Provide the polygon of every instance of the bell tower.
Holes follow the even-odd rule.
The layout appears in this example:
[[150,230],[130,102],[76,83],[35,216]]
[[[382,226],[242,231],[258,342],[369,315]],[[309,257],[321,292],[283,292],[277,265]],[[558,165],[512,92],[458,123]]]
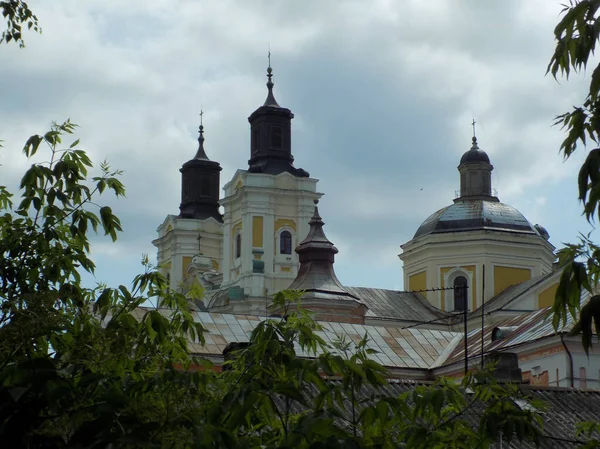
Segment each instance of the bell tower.
[[[250,297],[260,297],[287,288],[296,277],[299,267],[298,254],[293,251],[303,236],[307,235],[314,207],[313,202],[322,195],[316,191],[317,179],[310,178],[307,171],[294,167],[291,146],[291,121],[294,115],[290,110],[279,105],[273,94],[273,71],[269,62],[267,73],[267,97],[263,105],[257,108],[249,117],[250,129],[250,156],[248,170],[238,170],[231,181],[224,186],[224,198],[220,201],[224,208],[223,286],[237,286],[243,289],[243,295]],[[260,307],[264,308],[264,300],[260,300]]]
[[275,175],[286,172],[298,177],[309,177],[309,173],[302,169],[294,168],[293,163],[294,159],[291,150],[291,121],[295,115],[288,109],[280,106],[275,99],[273,92],[273,73],[269,58],[269,65],[267,71],[267,82],[268,94],[264,104],[253,112],[248,119],[251,129],[251,156],[248,162],[250,173],[261,173]]
[[[189,277],[194,260],[201,255],[205,264],[217,272],[222,265],[223,221],[219,208],[219,188],[221,167],[219,163],[208,158],[204,146],[204,129],[201,112],[201,123],[199,128],[198,149],[194,157],[181,166],[181,199],[179,215],[168,215],[164,222],[157,229],[159,236],[153,243],[158,248],[158,266],[169,280],[171,289],[180,288]],[[198,245],[202,238],[202,251]]]

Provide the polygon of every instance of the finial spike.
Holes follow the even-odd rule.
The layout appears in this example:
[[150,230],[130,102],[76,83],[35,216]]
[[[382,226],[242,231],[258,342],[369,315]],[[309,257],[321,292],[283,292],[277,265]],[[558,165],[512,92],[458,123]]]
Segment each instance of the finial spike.
[[476,139],[476,122],[474,118],[473,118],[472,122],[471,126],[472,124],[473,130],[473,138]]
[[204,134],[203,117],[204,113],[202,109],[201,108],[200,117],[199,135],[198,139],[199,145],[198,150],[194,158],[195,159],[203,159],[208,160],[208,158],[204,149],[204,140],[205,142]]
[[268,106],[279,107],[275,99],[273,94],[273,90],[274,84],[272,79],[273,75],[272,73],[273,71],[271,65],[271,53],[269,48],[268,57],[268,61],[267,76],[268,80],[266,85],[268,89],[268,95],[266,100],[263,106]]

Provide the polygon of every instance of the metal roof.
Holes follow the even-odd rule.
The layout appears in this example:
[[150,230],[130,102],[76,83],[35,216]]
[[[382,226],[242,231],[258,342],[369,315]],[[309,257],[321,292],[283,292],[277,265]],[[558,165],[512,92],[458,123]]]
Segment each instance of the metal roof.
[[[512,317],[495,324],[484,327],[483,336],[483,350],[484,354],[494,351],[506,349],[552,336],[556,334],[554,330],[550,313],[551,307],[547,307],[542,309]],[[477,328],[470,331],[467,338],[467,349],[469,358],[481,355],[481,341],[482,335],[481,328]],[[464,359],[464,346],[462,343],[457,346],[444,363],[446,365],[458,362]],[[497,327],[515,327],[505,338],[494,341],[492,341],[492,331]],[[559,332],[568,332],[574,324],[573,318],[569,315],[565,326],[559,328]],[[583,292],[581,300],[582,304],[586,301],[587,293]]]
[[[519,441],[515,434],[510,441],[493,441],[489,448],[498,449],[564,449],[577,448],[581,447],[585,438],[578,433],[578,424],[585,421],[594,422],[600,422],[600,391],[580,390],[566,388],[544,387],[522,384],[517,386],[517,390],[514,394],[513,401],[518,405],[533,401],[543,403],[544,407],[541,414],[543,425],[539,446],[527,441]],[[377,389],[365,383],[357,393],[362,403],[367,403],[380,397],[392,396],[397,397],[404,393],[413,391],[418,385],[433,385],[425,381],[414,382],[394,379],[389,381],[383,388]],[[475,428],[479,426],[484,408],[482,402],[476,401],[473,406],[463,411],[457,419],[464,419]],[[308,385],[304,391],[309,398],[319,394],[318,388]],[[350,406],[341,410],[341,414],[348,413]],[[592,435],[595,439],[600,436],[597,431]],[[342,382],[338,380],[329,380],[329,382]],[[282,402],[277,405],[283,406]]]
[[368,307],[367,317],[374,318],[393,319],[401,321],[417,321],[422,322],[434,320],[451,315],[434,307],[420,294],[408,292],[374,288],[356,287],[344,287],[348,292],[357,298]]
[[513,207],[500,202],[483,200],[470,200],[458,201],[451,205],[437,211],[425,220],[415,233],[414,238],[431,233],[440,233],[481,229],[507,231],[531,234],[538,234],[535,229],[518,210]]
[[[378,352],[371,355],[372,359],[389,368],[411,368],[428,369],[433,365],[446,349],[456,344],[459,340],[460,334],[455,332],[420,329],[405,329],[334,322],[317,322],[323,329],[315,332],[330,345],[342,336],[348,341],[359,342],[366,334],[368,339],[367,346]],[[206,330],[204,345],[196,342],[189,342],[190,350],[197,355],[220,355],[228,344],[234,342],[248,342],[253,329],[266,318],[252,315],[240,315],[199,312],[193,312],[195,321],[201,323]],[[315,355],[306,353],[297,345],[295,349],[298,355],[305,357],[310,357]],[[139,307],[136,311],[140,318],[147,309]],[[170,309],[160,309],[161,314],[170,315]]]

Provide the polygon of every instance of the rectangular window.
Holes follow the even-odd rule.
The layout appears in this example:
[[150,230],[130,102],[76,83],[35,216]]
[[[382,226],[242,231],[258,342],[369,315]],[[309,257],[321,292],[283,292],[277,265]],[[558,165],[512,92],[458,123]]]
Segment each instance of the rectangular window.
[[281,127],[277,126],[273,126],[272,128],[271,126],[271,148],[276,149],[280,149],[282,148],[283,140],[283,131]]
[[253,129],[252,132],[251,145],[251,149],[252,153],[255,153],[258,149],[258,129]]
[[209,178],[205,177],[201,179],[200,188],[200,192],[201,196],[211,196],[211,183]]

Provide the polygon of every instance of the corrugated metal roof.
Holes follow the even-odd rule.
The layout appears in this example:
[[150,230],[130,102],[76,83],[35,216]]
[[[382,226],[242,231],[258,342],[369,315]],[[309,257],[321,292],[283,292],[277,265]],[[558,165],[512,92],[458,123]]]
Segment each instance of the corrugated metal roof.
[[[317,322],[323,329],[316,332],[327,344],[332,344],[341,337],[345,337],[347,341],[359,342],[366,334],[368,338],[368,347],[377,351],[373,356],[374,360],[389,368],[416,368],[427,369],[431,367],[439,356],[453,341],[458,334],[456,332],[393,328],[336,322]],[[199,312],[193,312],[194,318],[206,328],[205,339],[205,345],[190,342],[190,350],[199,355],[220,355],[228,344],[234,342],[248,342],[254,328],[265,318],[251,315],[240,315]],[[297,345],[296,350],[300,356],[309,357],[314,354],[305,353]],[[147,310],[142,308],[137,311],[140,316]],[[160,313],[169,314],[168,309],[162,309]]]
[[[483,348],[484,354],[497,350],[501,350],[546,338],[555,335],[555,333],[550,312],[551,308],[549,307],[509,318],[493,325],[485,326],[483,333]],[[481,354],[481,341],[482,335],[481,328],[472,329],[468,334],[467,343],[468,357],[474,357]],[[464,359],[464,346],[461,342],[455,349],[444,364],[451,364]],[[515,327],[505,338],[494,341],[492,341],[492,330],[497,327]],[[559,332],[568,332],[574,324],[573,318],[569,315],[565,326],[559,328]],[[581,295],[581,304],[585,303],[589,295],[585,290]]]
[[424,297],[417,293],[374,288],[356,287],[345,287],[348,292],[355,296],[368,307],[367,317],[378,318],[386,318],[407,321],[417,321],[421,322],[433,320],[450,315],[432,306]]

